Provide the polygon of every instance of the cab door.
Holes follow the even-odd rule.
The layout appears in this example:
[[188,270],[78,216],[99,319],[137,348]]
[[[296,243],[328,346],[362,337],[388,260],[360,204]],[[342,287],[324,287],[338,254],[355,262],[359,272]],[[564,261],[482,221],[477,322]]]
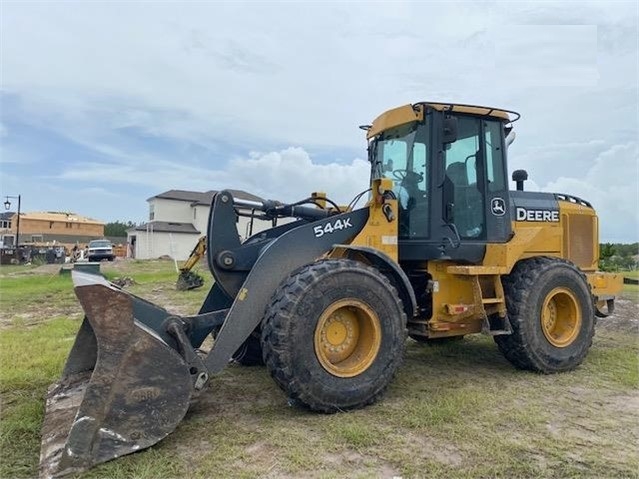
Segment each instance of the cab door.
[[511,230],[506,173],[506,163],[503,122],[497,119],[458,114],[457,119],[457,133],[455,141],[443,145],[440,166],[442,205],[440,231],[445,240],[442,244],[443,256],[454,260],[475,264],[481,262],[484,256],[487,243],[509,241]]
[[485,206],[486,228],[486,242],[491,243],[500,243],[507,242],[512,236],[511,216],[509,211],[510,205],[508,189],[507,156],[504,126],[501,121],[484,119],[482,123],[482,137],[484,141],[484,162],[486,202]]
[[[427,186],[428,200],[424,207],[408,212],[412,225],[419,219],[426,222],[428,228],[411,228],[407,230],[408,234],[402,234],[401,222],[402,216],[400,193],[400,220],[399,253],[400,262],[410,262],[437,259],[450,259],[476,263],[484,258],[487,233],[485,213],[485,192],[482,129],[481,118],[471,116],[453,115],[428,108],[424,123],[429,127],[431,148],[427,148],[424,182]],[[450,124],[453,119],[456,133],[453,138],[444,135],[445,124]]]
[[[506,173],[506,164],[503,121],[493,118],[438,111],[428,108],[420,135],[425,148],[419,147],[410,154],[412,146],[407,149],[405,143],[391,143],[391,139],[386,140],[384,155],[384,164],[393,164],[395,179],[398,186],[406,183],[403,171],[419,172],[418,195],[408,195],[400,187],[396,193],[400,203],[399,261],[419,261],[435,259],[445,259],[478,265],[483,260],[487,242],[508,242],[511,232]],[[455,134],[453,138],[443,133],[453,119]],[[420,199],[412,205],[404,201],[410,196]],[[428,136],[423,126],[428,126]],[[398,158],[406,158],[399,164]],[[413,142],[416,147],[421,142]]]
[[457,140],[444,146],[444,158],[445,190],[446,198],[444,206],[444,219],[455,226],[460,240],[468,242],[475,242],[485,239],[486,235],[485,206],[485,197],[482,178],[483,157],[481,135],[481,119],[474,117],[460,116],[457,122]]

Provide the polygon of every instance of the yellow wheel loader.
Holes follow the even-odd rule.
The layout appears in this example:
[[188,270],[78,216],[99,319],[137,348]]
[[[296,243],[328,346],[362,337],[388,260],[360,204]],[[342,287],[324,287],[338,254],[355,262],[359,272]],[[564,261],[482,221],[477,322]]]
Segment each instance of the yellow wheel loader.
[[[527,175],[522,169],[513,174],[517,190],[508,190],[506,154],[518,113],[487,107],[424,102],[388,110],[366,127],[371,178],[366,206],[342,208],[319,194],[289,205],[274,201],[246,202],[223,190],[213,198],[208,227],[206,253],[215,282],[197,315],[180,317],[114,286],[101,277],[73,271],[74,290],[86,314],[60,380],[48,392],[41,450],[41,476],[62,476],[152,446],[174,430],[197,395],[215,392],[205,390],[231,359],[249,352],[260,360],[290,401],[308,409],[329,413],[363,407],[381,397],[401,363],[407,335],[421,343],[477,333],[491,334],[505,357],[517,367],[547,374],[575,369],[584,359],[592,342],[596,317],[611,313],[623,278],[598,272],[598,219],[591,203],[571,195],[522,191]],[[259,233],[241,243],[235,226],[240,209],[255,210],[263,219],[292,218],[296,220]],[[213,347],[206,353],[199,349],[206,337],[213,336]]]

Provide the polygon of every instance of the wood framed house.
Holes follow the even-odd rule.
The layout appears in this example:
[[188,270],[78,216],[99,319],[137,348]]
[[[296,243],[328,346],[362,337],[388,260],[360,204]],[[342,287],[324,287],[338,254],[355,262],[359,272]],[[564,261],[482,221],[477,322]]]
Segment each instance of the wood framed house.
[[[27,245],[42,246],[61,245],[71,248],[76,244],[85,245],[91,240],[104,237],[104,222],[69,212],[20,212],[19,237],[20,246]],[[15,247],[18,229],[18,214],[14,212],[4,212],[0,218],[0,239],[4,247]]]

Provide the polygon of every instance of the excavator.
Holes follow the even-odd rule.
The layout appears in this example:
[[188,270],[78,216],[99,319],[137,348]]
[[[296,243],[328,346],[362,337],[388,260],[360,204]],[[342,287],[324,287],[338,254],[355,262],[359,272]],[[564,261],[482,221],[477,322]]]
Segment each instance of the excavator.
[[203,286],[204,280],[202,276],[192,271],[194,267],[204,256],[206,252],[206,248],[207,236],[201,236],[185,262],[179,269],[179,274],[176,283],[176,289],[180,291],[190,290],[199,288]]
[[[592,343],[596,319],[611,314],[623,281],[620,275],[598,272],[599,222],[592,204],[571,194],[524,191],[525,170],[512,173],[517,188],[510,190],[507,172],[507,148],[514,138],[513,124],[520,114],[499,108],[437,102],[420,102],[390,109],[365,126],[371,184],[346,207],[311,197],[290,204],[269,200],[251,202],[235,197],[226,189],[213,197],[207,231],[206,252],[214,283],[197,314],[181,317],[119,288],[99,276],[73,270],[74,289],[85,315],[59,381],[48,390],[42,434],[40,476],[60,477],[152,446],[174,431],[198,395],[215,393],[216,376],[243,347],[258,355],[290,404],[326,413],[362,408],[380,399],[401,363],[407,336],[424,343],[476,333],[491,335],[502,354],[517,368],[547,374],[571,371],[583,362]],[[241,208],[255,210],[265,219],[290,218],[295,220],[261,231],[240,243],[236,223]],[[206,337],[214,339],[208,352],[200,349]],[[356,207],[360,198],[366,198],[365,206]]]

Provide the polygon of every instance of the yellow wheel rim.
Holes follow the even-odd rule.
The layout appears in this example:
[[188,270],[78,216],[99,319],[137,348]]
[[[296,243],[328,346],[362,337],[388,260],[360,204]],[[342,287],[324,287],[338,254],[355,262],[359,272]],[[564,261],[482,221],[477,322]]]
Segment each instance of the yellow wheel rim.
[[367,304],[355,299],[344,299],[334,303],[324,311],[318,321],[314,336],[314,345],[316,355],[323,368],[333,375],[339,377],[354,377],[368,369],[375,359],[379,351],[381,343],[381,324],[378,316]]
[[546,338],[552,345],[560,348],[569,346],[575,340],[579,333],[582,322],[581,310],[578,302],[573,292],[565,288],[558,287],[554,289],[547,295],[542,308],[541,315],[541,324],[542,330]]

